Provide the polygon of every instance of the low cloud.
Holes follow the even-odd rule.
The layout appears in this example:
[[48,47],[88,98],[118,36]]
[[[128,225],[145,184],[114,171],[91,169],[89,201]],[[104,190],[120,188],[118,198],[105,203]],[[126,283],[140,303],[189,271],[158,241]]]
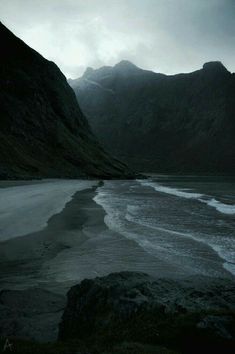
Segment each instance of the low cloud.
[[140,67],[169,74],[192,71],[201,67],[204,62],[212,60],[221,60],[230,71],[235,71],[235,2],[231,0],[138,0],[30,0],[0,0],[0,7],[1,19],[15,34],[23,39],[26,43],[57,64],[67,77],[75,78],[81,75],[88,65],[95,68],[105,65],[114,65],[123,58],[131,61]]

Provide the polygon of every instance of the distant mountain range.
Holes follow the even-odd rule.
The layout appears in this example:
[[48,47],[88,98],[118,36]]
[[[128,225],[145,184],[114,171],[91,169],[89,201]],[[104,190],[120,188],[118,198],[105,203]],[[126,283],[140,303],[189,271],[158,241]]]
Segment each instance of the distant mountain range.
[[127,61],[123,61],[113,67],[107,66],[94,70],[89,67],[81,78],[68,81],[75,92],[80,105],[87,117],[93,131],[107,150],[133,167],[143,171],[179,173],[235,174],[235,74],[230,73],[221,62],[211,62],[204,64],[203,68],[192,73],[167,76],[138,68],[133,64]]
[[0,66],[0,179],[17,178],[58,177],[82,177],[86,176],[112,178],[127,178],[133,176],[126,166],[114,159],[102,149],[90,129],[86,119],[78,106],[74,92],[68,84],[65,77],[54,63],[45,59],[13,34],[0,22],[0,41],[1,45]]

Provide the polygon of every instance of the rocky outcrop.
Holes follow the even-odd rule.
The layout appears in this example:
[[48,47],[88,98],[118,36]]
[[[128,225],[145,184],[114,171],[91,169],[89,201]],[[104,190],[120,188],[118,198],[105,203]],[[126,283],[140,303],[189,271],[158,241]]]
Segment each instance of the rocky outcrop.
[[122,272],[111,274],[105,277],[82,281],[79,285],[72,287],[68,294],[67,305],[60,326],[59,339],[63,341],[78,340],[88,343],[115,343],[130,342],[155,345],[163,345],[169,348],[175,348],[181,351],[189,353],[202,349],[223,348],[223,352],[229,353],[235,346],[235,285],[227,280],[216,280],[201,277],[178,281],[163,279],[155,279],[143,273]]
[[76,94],[78,101],[86,115],[93,130],[105,148],[116,156],[139,170],[150,172],[205,173],[216,174],[235,174],[235,74],[230,73],[221,62],[211,62],[204,64],[203,68],[191,73],[168,76],[140,69],[126,60],[112,67],[105,67],[95,70],[90,68],[80,79],[68,81]]
[[73,91],[67,83],[66,79],[57,66],[44,58],[38,53],[29,47],[12,33],[0,22],[0,39],[1,45],[0,68],[0,105],[1,109],[0,120],[0,179],[19,178],[54,177],[82,177],[87,176],[111,178],[129,177],[133,176],[126,166],[111,157],[101,147],[93,135],[85,118],[78,105]]

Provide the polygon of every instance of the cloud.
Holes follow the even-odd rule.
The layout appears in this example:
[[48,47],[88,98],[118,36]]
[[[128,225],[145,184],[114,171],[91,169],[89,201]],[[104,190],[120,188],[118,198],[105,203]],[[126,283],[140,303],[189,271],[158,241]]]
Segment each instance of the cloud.
[[1,20],[17,35],[47,58],[56,62],[66,76],[74,78],[80,76],[87,66],[98,67],[105,65],[113,65],[124,58],[143,68],[170,74],[191,71],[200,68],[204,62],[211,60],[221,60],[233,72],[235,68],[235,2],[231,0],[131,0],[20,0],[0,0],[0,6]]

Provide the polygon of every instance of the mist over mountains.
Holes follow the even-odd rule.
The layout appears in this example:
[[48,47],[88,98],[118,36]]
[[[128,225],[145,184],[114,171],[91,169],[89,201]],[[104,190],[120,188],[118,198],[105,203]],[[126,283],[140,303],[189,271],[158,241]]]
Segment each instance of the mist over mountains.
[[130,173],[126,166],[110,157],[101,147],[92,133],[85,117],[78,106],[74,93],[68,84],[65,77],[54,63],[45,59],[13,34],[0,22],[0,38],[2,50],[0,58],[0,104],[1,108],[0,125],[0,179],[17,178],[56,177],[67,177],[71,178],[88,176],[109,178],[114,177],[128,177]]
[[68,81],[76,94],[79,104],[86,115],[93,131],[107,150],[136,169],[151,172],[229,174],[235,174],[235,75],[229,72],[222,63],[217,61],[204,64],[203,68],[192,73],[169,76],[141,69],[127,61],[122,61],[113,67],[106,66],[96,70],[89,67],[81,78]]

